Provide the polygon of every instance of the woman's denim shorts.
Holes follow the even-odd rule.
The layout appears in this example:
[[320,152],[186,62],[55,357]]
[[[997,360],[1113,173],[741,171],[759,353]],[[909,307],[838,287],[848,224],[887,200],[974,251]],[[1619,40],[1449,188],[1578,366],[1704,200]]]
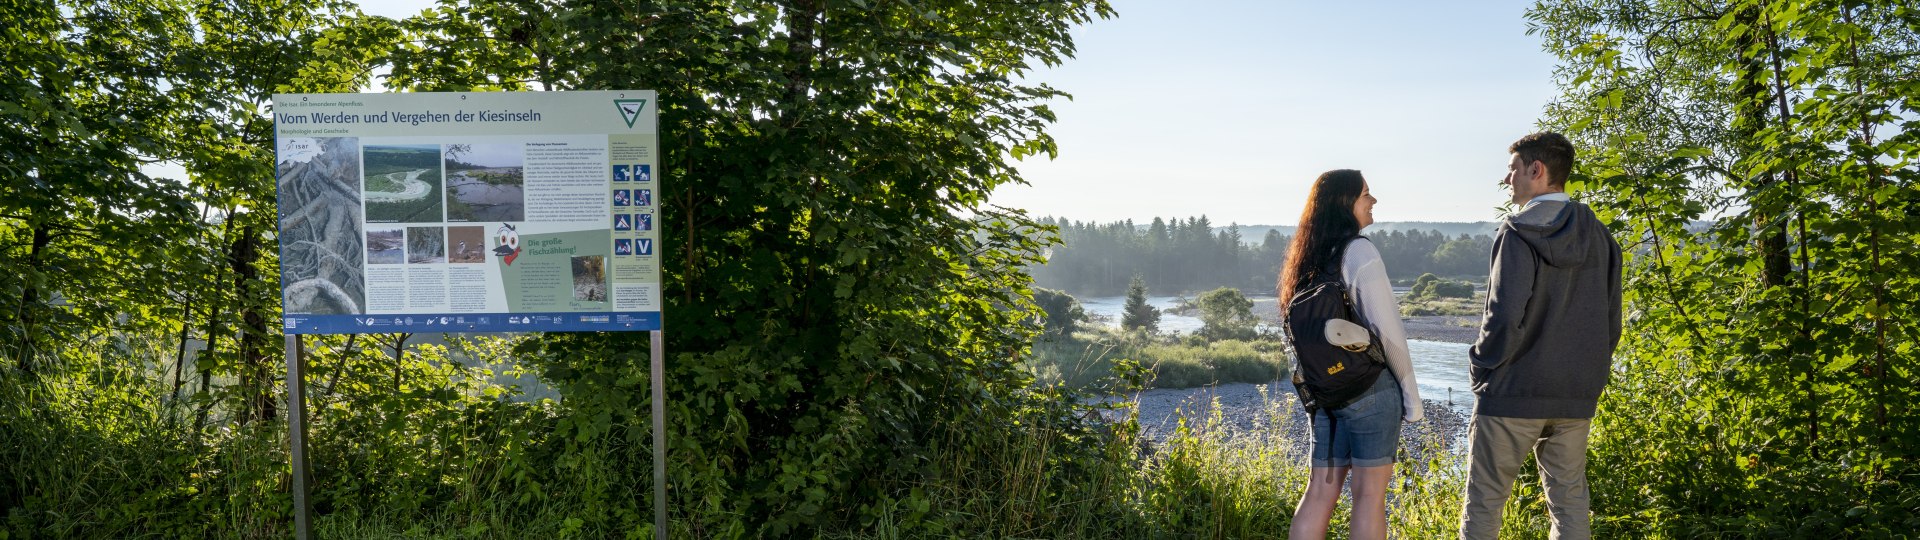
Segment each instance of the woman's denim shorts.
[[1396,461],[1403,414],[1403,395],[1391,370],[1383,370],[1375,384],[1361,397],[1346,407],[1332,411],[1322,410],[1314,412],[1312,420],[1313,438],[1311,468],[1341,467],[1367,467],[1389,465]]

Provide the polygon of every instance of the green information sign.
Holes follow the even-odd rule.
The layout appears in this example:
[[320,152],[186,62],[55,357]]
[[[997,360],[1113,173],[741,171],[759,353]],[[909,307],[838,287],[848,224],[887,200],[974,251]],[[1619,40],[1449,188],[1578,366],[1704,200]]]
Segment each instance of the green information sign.
[[274,96],[284,327],[289,334],[445,331],[639,331],[661,328],[657,95],[652,91],[284,94]]

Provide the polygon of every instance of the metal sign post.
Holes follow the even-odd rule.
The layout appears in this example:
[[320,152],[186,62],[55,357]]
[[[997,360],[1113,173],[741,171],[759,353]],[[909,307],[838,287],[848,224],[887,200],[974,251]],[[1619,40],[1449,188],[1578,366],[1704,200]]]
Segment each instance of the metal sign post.
[[667,523],[666,491],[664,383],[664,339],[662,330],[650,331],[651,353],[651,366],[654,481],[655,538],[659,540],[665,540]]
[[286,383],[288,395],[288,421],[290,438],[295,537],[299,540],[311,539],[310,507],[307,500],[308,490],[308,475],[305,390],[304,383],[304,350],[302,337],[297,334],[286,334],[285,357],[287,362]]

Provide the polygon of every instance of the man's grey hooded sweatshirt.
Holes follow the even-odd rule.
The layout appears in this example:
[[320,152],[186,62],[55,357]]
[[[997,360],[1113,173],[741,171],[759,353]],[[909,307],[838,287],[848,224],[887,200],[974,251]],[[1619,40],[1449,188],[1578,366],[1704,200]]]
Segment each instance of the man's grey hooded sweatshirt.
[[1542,201],[1507,219],[1497,230],[1493,248],[1491,280],[1481,332],[1470,352],[1473,390],[1477,396],[1476,415],[1522,418],[1591,418],[1609,375],[1612,352],[1621,335],[1621,253],[1618,245],[1588,206],[1574,202]]

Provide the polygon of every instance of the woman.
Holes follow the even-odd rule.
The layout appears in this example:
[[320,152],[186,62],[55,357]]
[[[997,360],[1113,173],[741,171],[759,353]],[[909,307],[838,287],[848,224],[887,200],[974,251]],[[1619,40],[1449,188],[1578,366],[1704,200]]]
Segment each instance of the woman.
[[1322,409],[1313,413],[1312,477],[1293,517],[1289,538],[1324,538],[1348,472],[1352,473],[1353,512],[1350,537],[1357,540],[1386,538],[1385,494],[1393,469],[1402,421],[1419,421],[1424,417],[1399,311],[1378,250],[1358,232],[1373,223],[1372,209],[1376,201],[1359,171],[1343,169],[1324,172],[1314,184],[1279,278],[1279,305],[1288,306],[1297,287],[1306,285],[1314,268],[1331,268],[1334,256],[1340,256],[1341,278],[1352,293],[1353,303],[1383,347],[1389,367],[1364,394],[1345,407],[1330,411]]

